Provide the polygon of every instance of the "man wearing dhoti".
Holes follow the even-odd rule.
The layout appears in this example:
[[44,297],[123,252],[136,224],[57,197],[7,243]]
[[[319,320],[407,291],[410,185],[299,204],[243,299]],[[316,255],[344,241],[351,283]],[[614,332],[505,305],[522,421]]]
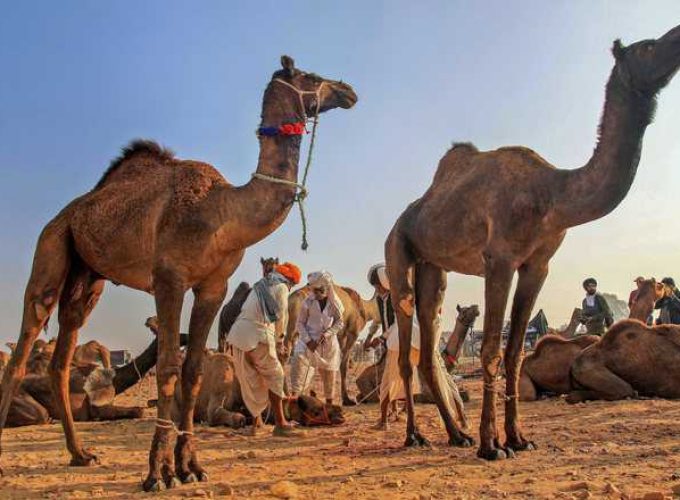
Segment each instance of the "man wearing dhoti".
[[275,419],[274,435],[283,437],[293,435],[292,427],[286,420],[281,399],[285,397],[284,388],[284,371],[277,356],[277,342],[281,341],[286,331],[288,319],[288,298],[291,287],[300,281],[301,273],[298,267],[290,263],[275,266],[272,272],[256,283],[243,305],[241,312],[230,331],[227,340],[227,351],[231,356],[245,405],[254,418],[253,435],[262,424],[261,414],[270,403]]
[[[377,264],[370,268],[368,274],[368,281],[375,288],[382,324],[383,335],[374,341],[374,345],[381,341],[386,343],[387,350],[383,375],[381,380],[379,396],[381,412],[381,416],[376,428],[382,430],[386,430],[388,425],[388,412],[390,403],[394,402],[400,399],[405,399],[405,389],[399,366],[399,333],[393,310],[389,291],[390,287],[384,264]],[[412,333],[411,346],[409,358],[412,366],[417,367],[420,356],[420,333],[418,325],[414,322]],[[414,369],[412,381],[413,385],[413,394],[421,393],[417,368]]]
[[326,271],[319,271],[308,275],[308,282],[312,293],[303,301],[298,317],[296,328],[300,337],[295,345],[291,373],[291,389],[293,397],[303,392],[308,387],[317,369],[322,379],[325,399],[327,404],[332,404],[334,399],[336,377],[340,366],[341,358],[341,351],[337,336],[344,326],[343,317],[343,305],[336,295],[331,274]]

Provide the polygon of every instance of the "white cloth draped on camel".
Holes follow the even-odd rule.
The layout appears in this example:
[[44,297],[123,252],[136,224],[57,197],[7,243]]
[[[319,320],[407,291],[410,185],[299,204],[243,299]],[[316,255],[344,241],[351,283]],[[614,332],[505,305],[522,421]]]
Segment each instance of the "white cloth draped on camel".
[[[325,306],[322,310],[319,302],[313,294],[309,296],[303,301],[298,317],[296,328],[299,334],[299,338],[295,346],[293,362],[291,373],[291,388],[294,393],[302,393],[310,383],[317,368],[324,380],[324,390],[326,399],[333,399],[335,374],[339,370],[341,359],[341,351],[337,336],[344,326],[342,315],[344,309],[334,291],[332,278],[328,272],[311,273],[308,278],[311,287],[325,286],[328,294]],[[310,350],[307,344],[312,340],[318,343],[314,351]]]
[[229,333],[227,338],[228,352],[234,364],[235,372],[239,382],[244,403],[253,416],[259,415],[266,409],[269,399],[269,391],[284,398],[284,372],[276,353],[276,339],[284,334],[286,328],[289,291],[287,285],[280,283],[270,287],[271,294],[278,304],[281,317],[274,323],[268,322],[263,313],[261,303],[253,289],[244,303],[240,314]]

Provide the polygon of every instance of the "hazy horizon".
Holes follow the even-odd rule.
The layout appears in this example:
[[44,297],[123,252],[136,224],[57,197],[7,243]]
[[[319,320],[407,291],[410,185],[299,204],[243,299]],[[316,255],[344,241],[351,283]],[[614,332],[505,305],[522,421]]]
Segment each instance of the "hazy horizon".
[[[39,231],[69,201],[92,188],[118,150],[136,136],[154,139],[174,150],[179,158],[195,158],[214,164],[234,185],[246,183],[257,162],[258,144],[254,131],[259,122],[262,92],[284,53],[295,57],[297,67],[352,84],[360,97],[355,109],[331,111],[321,117],[307,200],[310,249],[300,251],[300,218],[295,207],[281,228],[249,250],[229,284],[232,292],[241,280],[252,282],[260,276],[259,257],[275,256],[298,263],[305,273],[326,267],[340,284],[356,288],[366,299],[373,293],[365,275],[369,266],[382,260],[383,241],[401,211],[429,187],[438,161],[453,141],[470,141],[483,150],[510,145],[528,146],[559,168],[575,168],[586,163],[595,145],[606,81],[613,65],[610,47],[619,36],[624,44],[659,36],[680,22],[680,2],[660,0],[642,3],[633,1],[519,2],[344,2],[339,4],[293,1],[279,14],[280,3],[166,2],[68,2],[68,7],[46,1],[3,4],[0,25],[0,163],[4,181],[0,189],[0,219],[4,235],[0,255],[0,342],[16,341],[19,333],[24,289]],[[627,197],[611,215],[571,230],[551,264],[550,274],[537,303],[555,328],[566,323],[583,296],[581,281],[595,275],[602,290],[626,301],[636,275],[680,278],[680,236],[674,230],[674,195],[680,192],[680,77],[661,93],[655,120],[647,130],[637,176]],[[152,340],[142,322],[154,312],[152,296],[110,284],[81,334],[80,342],[96,338],[111,347],[138,351]],[[450,273],[445,305],[444,329],[452,328],[456,304],[483,304],[483,280]],[[187,294],[181,329],[187,330],[191,294]],[[56,316],[50,323],[49,335],[57,334]]]

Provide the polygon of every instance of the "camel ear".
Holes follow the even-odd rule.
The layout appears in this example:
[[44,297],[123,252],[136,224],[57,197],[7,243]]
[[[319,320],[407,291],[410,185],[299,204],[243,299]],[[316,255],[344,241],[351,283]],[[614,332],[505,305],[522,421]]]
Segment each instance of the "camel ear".
[[456,307],[457,312],[461,313],[459,312],[461,312],[461,308],[459,304],[457,304]]
[[262,257],[260,258],[260,262],[263,266],[265,262],[265,259]]
[[295,65],[294,60],[290,56],[284,55],[282,56],[281,57],[281,64],[283,69],[291,76],[294,74],[295,69]]
[[620,39],[618,39],[614,41],[612,48],[612,53],[617,61],[621,59],[623,57],[625,50],[625,48],[622,43]]

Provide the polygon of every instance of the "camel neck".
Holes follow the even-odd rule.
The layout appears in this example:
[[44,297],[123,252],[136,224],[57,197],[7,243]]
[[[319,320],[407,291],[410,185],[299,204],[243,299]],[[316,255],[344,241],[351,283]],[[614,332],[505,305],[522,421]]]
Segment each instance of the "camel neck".
[[445,349],[447,354],[457,358],[459,352],[461,348],[465,338],[465,336],[469,328],[470,327],[465,325],[457,318],[453,331],[447,342]]
[[652,118],[656,103],[654,97],[643,95],[631,89],[622,82],[616,66],[607,84],[605,105],[599,131],[599,140],[592,156],[585,166],[572,171],[564,171],[565,183],[559,194],[557,203],[558,223],[565,228],[576,226],[602,217],[617,207],[629,191],[636,173],[640,158],[643,135]]
[[[297,189],[294,186],[272,182],[261,178],[252,178],[249,182],[237,188],[229,187],[225,188],[218,203],[222,210],[223,230],[227,231],[234,248],[244,248],[261,240],[278,228],[284,221],[294,202]],[[298,135],[286,136],[259,136],[260,148],[256,173],[295,183],[297,179],[302,137]],[[270,83],[265,92],[261,117],[261,126],[276,127],[286,123],[300,122],[299,98],[296,94],[283,86]]]

